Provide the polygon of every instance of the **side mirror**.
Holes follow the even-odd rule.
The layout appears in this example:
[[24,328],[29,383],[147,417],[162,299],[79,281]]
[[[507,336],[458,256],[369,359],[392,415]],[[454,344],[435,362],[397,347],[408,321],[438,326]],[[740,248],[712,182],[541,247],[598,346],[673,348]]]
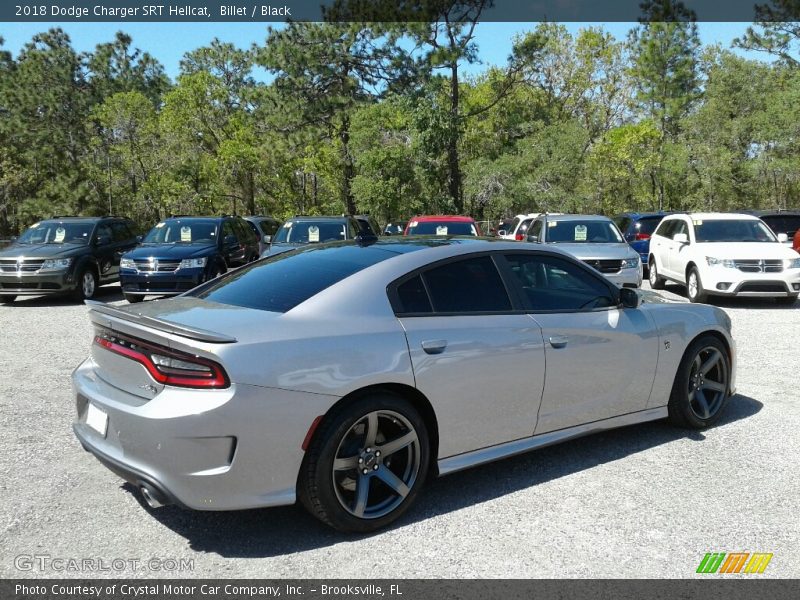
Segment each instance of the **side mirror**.
[[678,233],[673,236],[673,241],[676,242],[680,244],[688,244],[689,240],[687,234],[683,233]]
[[96,240],[95,244],[98,246],[102,246],[107,245],[111,243],[111,238],[108,236],[99,236]]
[[777,236],[778,242],[782,243],[786,243],[788,240],[788,235],[785,233],[778,233]]
[[496,234],[499,238],[500,237],[507,235],[507,231],[503,229],[499,229],[501,230],[497,230]]
[[268,244],[272,243],[271,242],[272,236],[270,235],[264,235],[262,239],[263,239],[263,243]]
[[641,295],[637,290],[630,288],[622,287],[620,290],[619,298],[621,303],[624,308],[637,309],[641,304]]
[[527,239],[528,242],[537,243],[539,242],[538,236],[534,235],[529,235],[528,234]]

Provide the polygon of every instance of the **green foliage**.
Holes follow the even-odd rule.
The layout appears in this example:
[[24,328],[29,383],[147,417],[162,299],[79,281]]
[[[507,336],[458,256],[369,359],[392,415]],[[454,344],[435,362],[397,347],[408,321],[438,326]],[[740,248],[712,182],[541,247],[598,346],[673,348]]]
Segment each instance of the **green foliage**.
[[[797,206],[800,193],[800,75],[795,58],[800,32],[793,23],[758,22],[738,44],[779,56],[773,63],[750,60],[719,47],[700,48],[692,13],[676,0],[653,0],[644,4],[647,17],[622,41],[597,26],[571,34],[564,26],[545,22],[516,38],[508,63],[465,78],[461,67],[480,58],[473,29],[487,3],[483,0],[409,0],[397,9],[421,7],[431,15],[428,23],[292,23],[280,30],[269,30],[264,44],[244,49],[216,40],[183,56],[178,80],[170,83],[158,62],[121,31],[89,53],[77,53],[63,30],[55,29],[34,36],[15,58],[0,45],[0,236],[16,232],[32,221],[53,214],[125,213],[146,226],[171,213],[333,214],[368,211],[384,222],[422,213],[465,212],[483,220],[537,210],[612,214],[623,210],[688,209],[719,210]],[[792,11],[796,3],[779,0],[772,9]],[[259,66],[271,72],[269,84],[254,75]],[[355,9],[341,0],[335,10]]]

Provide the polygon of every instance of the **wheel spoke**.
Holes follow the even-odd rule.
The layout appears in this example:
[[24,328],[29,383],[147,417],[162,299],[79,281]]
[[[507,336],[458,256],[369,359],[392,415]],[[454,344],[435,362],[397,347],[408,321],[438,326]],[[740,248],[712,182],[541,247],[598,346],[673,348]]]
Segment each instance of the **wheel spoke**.
[[373,447],[377,438],[378,428],[378,412],[372,412],[367,415],[367,422],[364,443],[365,447]]
[[697,373],[698,373],[700,368],[702,364],[702,360],[699,354],[695,357],[695,358],[693,362],[693,367],[692,372],[696,374]]
[[368,502],[369,490],[371,479],[369,476],[363,476],[363,475],[358,478],[357,484],[355,505],[353,511],[357,517],[363,517]]
[[406,497],[410,491],[407,485],[391,471],[386,467],[382,465],[375,473],[376,478],[377,477],[396,492],[396,493],[402,497]]
[[358,464],[358,456],[351,456],[353,457],[339,458],[335,458],[333,466],[334,471],[349,470],[357,468]]
[[405,448],[411,444],[416,442],[418,439],[416,432],[410,431],[401,437],[386,443],[378,447],[382,454],[384,459],[390,455],[395,453],[400,450]]
[[704,389],[712,390],[718,392],[724,393],[726,390],[726,386],[722,383],[717,382],[712,380],[705,380],[704,384],[700,388],[706,390]]
[[709,405],[702,390],[698,389],[695,395],[695,399],[700,407],[702,411],[702,418],[706,418],[706,419],[710,417]]
[[718,363],[721,358],[721,354],[717,349],[713,349],[712,353],[706,361],[702,364],[700,368],[700,372],[705,375]]

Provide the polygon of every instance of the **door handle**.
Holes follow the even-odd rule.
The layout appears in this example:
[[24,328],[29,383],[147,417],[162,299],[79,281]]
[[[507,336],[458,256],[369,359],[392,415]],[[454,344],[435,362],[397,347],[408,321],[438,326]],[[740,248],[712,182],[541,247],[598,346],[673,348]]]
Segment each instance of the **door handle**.
[[568,343],[569,339],[567,336],[550,336],[549,341],[550,345],[554,348],[561,348],[565,347]]
[[442,353],[445,349],[447,345],[447,340],[426,340],[421,342],[421,346],[424,352],[428,354],[438,354]]

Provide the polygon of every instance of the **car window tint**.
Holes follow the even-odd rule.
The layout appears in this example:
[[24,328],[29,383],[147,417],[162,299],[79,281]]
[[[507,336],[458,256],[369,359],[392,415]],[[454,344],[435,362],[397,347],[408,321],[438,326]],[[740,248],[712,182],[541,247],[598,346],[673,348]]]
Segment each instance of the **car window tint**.
[[361,270],[397,255],[396,253],[376,248],[363,249],[357,246],[343,246],[332,248],[309,246],[305,250],[282,254],[258,261],[224,276],[209,286],[190,294],[213,302],[275,312],[286,312],[325,289]]
[[536,236],[538,239],[541,234],[542,226],[542,220],[536,220],[530,227],[527,234],[531,236]]
[[631,222],[631,217],[618,217],[615,222],[620,230],[625,233]]
[[127,226],[124,222],[115,222],[111,224],[113,236],[113,242],[123,242],[127,241],[133,237],[129,230]]
[[224,221],[222,227],[222,237],[224,242],[228,236],[232,236],[236,237],[233,227],[230,221]]
[[427,292],[424,287],[421,277],[418,275],[408,280],[397,287],[397,296],[400,302],[399,312],[406,313],[428,313],[432,312],[432,307]]
[[670,238],[670,231],[676,221],[674,220],[662,220],[662,221],[655,231],[655,235]]
[[635,225],[636,233],[645,234],[651,235],[663,218],[662,216],[658,216],[654,217],[645,217],[641,218],[637,221]]
[[674,239],[675,235],[680,234],[684,234],[688,236],[688,228],[686,223],[682,220],[678,220],[670,232],[670,237]]
[[511,254],[505,256],[512,272],[524,291],[523,298],[529,310],[538,311],[564,311],[587,310],[614,306],[616,301],[609,289],[605,284],[581,266],[559,258],[535,254]]
[[246,223],[248,227],[255,235],[260,237],[262,235],[261,234],[257,225],[251,221],[246,221]]
[[772,216],[765,216],[761,219],[776,233],[786,233],[789,238],[793,237],[794,233],[800,229],[800,216],[790,215],[774,215]]
[[500,276],[491,258],[487,256],[482,256],[448,263],[425,272],[423,276],[431,297],[433,308],[436,312],[479,312],[506,311],[511,309],[511,304]]
[[98,226],[95,238],[96,240],[104,239],[108,241],[112,241],[112,232],[110,226],[107,224],[103,224]]

